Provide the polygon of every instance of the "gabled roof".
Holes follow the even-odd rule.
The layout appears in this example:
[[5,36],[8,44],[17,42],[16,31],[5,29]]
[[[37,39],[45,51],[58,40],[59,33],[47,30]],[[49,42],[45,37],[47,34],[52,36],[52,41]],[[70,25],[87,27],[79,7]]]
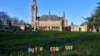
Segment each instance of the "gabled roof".
[[41,17],[37,17],[38,20],[60,20],[64,17],[59,17],[56,15],[42,15]]

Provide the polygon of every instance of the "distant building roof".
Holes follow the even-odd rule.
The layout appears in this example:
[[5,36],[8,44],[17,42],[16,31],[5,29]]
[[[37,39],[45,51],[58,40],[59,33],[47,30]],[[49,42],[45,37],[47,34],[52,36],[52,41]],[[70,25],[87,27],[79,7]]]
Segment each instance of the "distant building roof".
[[38,20],[49,20],[47,19],[52,20],[59,20],[63,18],[61,17],[56,16],[58,15],[42,15],[41,17],[37,17]]

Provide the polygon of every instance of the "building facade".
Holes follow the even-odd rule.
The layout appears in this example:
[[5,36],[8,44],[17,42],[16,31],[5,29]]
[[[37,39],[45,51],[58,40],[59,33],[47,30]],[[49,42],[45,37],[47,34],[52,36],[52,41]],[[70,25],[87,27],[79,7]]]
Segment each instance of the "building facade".
[[79,26],[75,25],[71,25],[71,32],[87,32],[88,31],[88,27],[87,24],[86,24]]
[[43,15],[40,17],[37,16],[37,6],[36,2],[37,4],[36,0],[33,0],[32,9],[31,13],[32,11],[32,19],[31,26],[33,30],[33,31],[42,30],[54,30],[61,31],[67,28],[68,27],[68,23],[65,17],[65,13],[64,11],[62,17],[60,17],[56,15],[51,15],[49,11],[48,15]]

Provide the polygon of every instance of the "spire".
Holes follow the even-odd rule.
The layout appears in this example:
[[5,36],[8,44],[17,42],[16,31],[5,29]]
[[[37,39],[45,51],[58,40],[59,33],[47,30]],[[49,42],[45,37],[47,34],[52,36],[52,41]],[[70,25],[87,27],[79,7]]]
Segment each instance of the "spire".
[[33,0],[33,2],[36,2],[36,0]]
[[37,7],[36,0],[33,0],[32,6],[32,10],[33,9],[37,10]]
[[36,3],[36,0],[33,0],[33,4],[35,7]]
[[49,9],[49,16],[51,14]]
[[32,0],[35,2],[36,2],[36,0]]
[[49,21],[51,19],[50,10],[49,11]]
[[65,12],[63,12],[63,17],[65,17]]

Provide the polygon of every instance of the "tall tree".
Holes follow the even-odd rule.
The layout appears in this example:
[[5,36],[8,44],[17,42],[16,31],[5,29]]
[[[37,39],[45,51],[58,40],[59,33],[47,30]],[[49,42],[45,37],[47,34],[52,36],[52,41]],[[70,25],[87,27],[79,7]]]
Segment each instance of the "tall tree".
[[94,14],[89,17],[86,18],[88,26],[91,28],[91,25],[94,30],[94,28],[98,28],[99,25],[100,27],[100,3],[98,3],[98,5],[94,12]]
[[14,17],[13,19],[13,23],[15,26],[19,25],[19,21],[17,17]]

